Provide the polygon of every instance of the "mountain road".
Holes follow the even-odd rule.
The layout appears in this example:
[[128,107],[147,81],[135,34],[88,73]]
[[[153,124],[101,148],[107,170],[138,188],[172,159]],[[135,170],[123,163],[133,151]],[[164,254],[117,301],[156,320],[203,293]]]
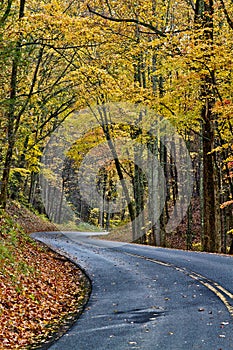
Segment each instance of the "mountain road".
[[188,350],[192,349],[219,350],[233,350],[233,257],[223,255],[184,251],[109,241],[94,238],[94,234],[77,232],[42,232],[33,234],[33,238],[44,243],[59,253],[64,255],[80,266],[90,278],[92,287],[90,298],[81,316],[68,332],[48,348],[52,350],[119,350],[137,349],[150,350]]

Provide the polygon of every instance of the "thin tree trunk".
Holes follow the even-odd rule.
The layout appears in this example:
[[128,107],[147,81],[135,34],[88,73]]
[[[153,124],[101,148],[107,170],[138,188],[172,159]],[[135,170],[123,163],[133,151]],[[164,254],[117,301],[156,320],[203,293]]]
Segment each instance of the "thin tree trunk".
[[[213,120],[214,118],[212,109],[214,104],[213,89],[215,83],[214,72],[213,70],[204,75],[201,82],[201,87],[200,98],[203,102],[203,105],[201,113],[201,117],[203,121],[203,184],[204,206],[203,210],[204,212],[204,227],[203,248],[205,251],[214,252],[219,250],[218,233],[218,222],[219,218],[215,206],[217,200],[214,161],[212,151],[214,147],[214,131]],[[203,30],[203,34],[200,36],[203,41],[209,44],[209,52],[204,56],[207,63],[211,58],[211,52],[213,44],[213,19],[214,9],[212,0],[205,1],[201,0],[196,0],[196,24],[201,26]]]
[[[15,106],[17,95],[17,80],[19,63],[21,55],[21,35],[16,44],[14,56],[12,64],[11,76],[10,83],[10,92],[9,101],[10,99],[9,109],[7,117],[8,122],[7,129],[8,144],[5,159],[3,172],[1,182],[0,205],[2,208],[6,208],[8,193],[7,194],[11,166],[12,164],[13,152],[16,140],[16,134],[18,130],[20,121],[21,114],[15,115]],[[19,13],[19,20],[23,18],[24,14],[25,4],[25,0],[20,0]]]
[[135,213],[134,208],[125,179],[123,173],[118,155],[113,141],[111,137],[108,121],[107,111],[104,109],[100,108],[99,113],[100,113],[102,129],[103,129],[108,145],[113,157],[117,173],[127,202],[127,205],[131,222],[132,222],[132,229],[133,235],[132,239],[134,240],[137,238],[135,229],[136,230],[134,221],[135,217]]

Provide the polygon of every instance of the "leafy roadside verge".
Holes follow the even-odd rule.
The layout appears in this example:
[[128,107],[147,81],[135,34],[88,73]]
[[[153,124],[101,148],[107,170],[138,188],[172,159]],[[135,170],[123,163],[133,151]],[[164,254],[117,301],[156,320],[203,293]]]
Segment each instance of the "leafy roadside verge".
[[[0,349],[38,349],[52,341],[64,331],[81,312],[88,299],[90,291],[90,285],[89,281],[82,271],[65,258],[54,252],[44,246],[33,241],[15,221],[16,217],[19,217],[20,208],[15,214],[11,213],[11,216],[4,211],[0,211],[0,327]],[[39,228],[38,219],[35,223]]]

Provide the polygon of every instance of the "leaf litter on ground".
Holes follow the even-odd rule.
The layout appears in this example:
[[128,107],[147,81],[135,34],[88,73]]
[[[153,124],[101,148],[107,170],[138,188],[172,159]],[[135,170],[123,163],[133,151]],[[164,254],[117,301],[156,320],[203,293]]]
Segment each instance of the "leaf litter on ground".
[[72,321],[76,319],[81,312],[88,299],[90,288],[89,281],[82,271],[75,265],[65,258],[44,246],[32,240],[22,229],[5,211],[0,211],[0,258],[0,350],[7,349],[36,349],[42,344],[51,341],[60,336],[62,332],[68,328]]

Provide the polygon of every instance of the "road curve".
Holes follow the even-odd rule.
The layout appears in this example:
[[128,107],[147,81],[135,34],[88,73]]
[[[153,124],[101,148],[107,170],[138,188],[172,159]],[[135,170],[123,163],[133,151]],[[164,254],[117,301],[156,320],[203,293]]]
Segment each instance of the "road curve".
[[136,349],[151,350],[155,349],[164,350],[187,350],[194,349],[217,350],[233,350],[233,258],[229,256],[191,252],[106,241],[91,238],[89,233],[67,232],[44,232],[31,235],[36,239],[45,243],[55,250],[65,255],[80,265],[89,276],[92,282],[92,291],[90,299],[84,312],[74,326],[62,337],[48,349],[55,350],[87,350],[91,349],[100,350]]

